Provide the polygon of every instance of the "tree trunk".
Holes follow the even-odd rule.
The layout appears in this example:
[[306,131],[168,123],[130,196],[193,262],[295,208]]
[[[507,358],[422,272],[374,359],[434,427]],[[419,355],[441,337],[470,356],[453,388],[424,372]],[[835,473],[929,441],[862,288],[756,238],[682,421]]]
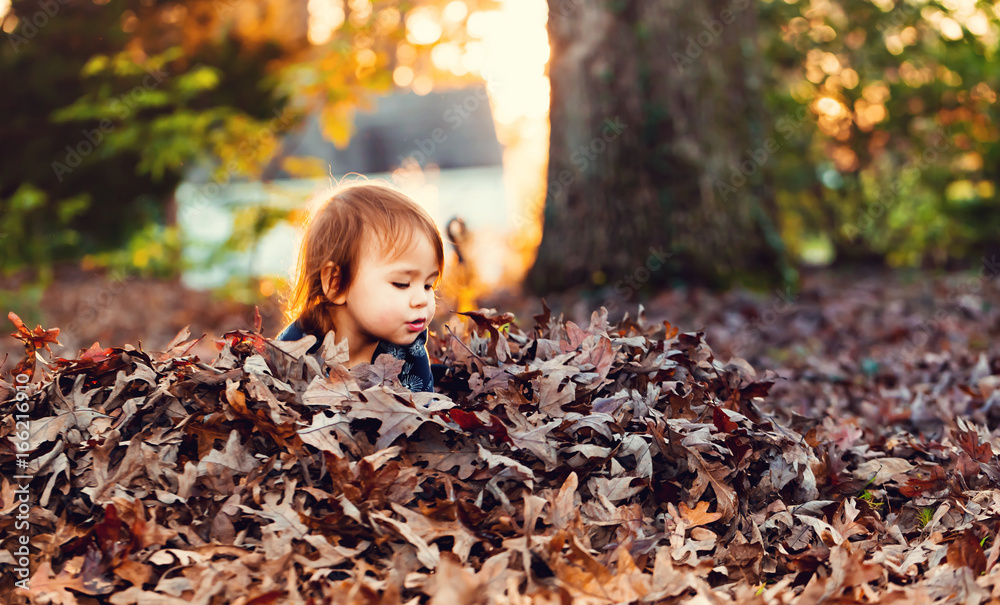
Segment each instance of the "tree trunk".
[[760,99],[754,3],[749,0],[707,0],[700,2],[673,0],[549,0],[551,111],[550,154],[542,242],[525,284],[536,295],[560,291],[579,285],[590,287],[608,284],[627,299],[640,289],[684,282],[724,286],[735,282],[776,283],[782,275],[784,256],[777,230],[769,222],[774,215],[764,173],[776,147],[762,136],[765,120]]

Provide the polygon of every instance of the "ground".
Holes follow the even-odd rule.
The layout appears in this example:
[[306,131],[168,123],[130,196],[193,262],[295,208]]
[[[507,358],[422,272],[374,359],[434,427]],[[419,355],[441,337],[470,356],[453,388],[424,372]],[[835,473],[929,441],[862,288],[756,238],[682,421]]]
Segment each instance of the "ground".
[[[211,302],[206,294],[139,280],[117,285],[63,275],[59,295],[44,297],[45,326],[74,325],[73,309],[100,309],[88,322],[77,321],[67,335],[83,340],[106,329],[105,346],[120,346],[150,334],[148,352],[164,349],[175,331],[190,323],[210,365],[185,356],[189,343],[147,356],[120,349],[59,363],[61,374],[29,396],[31,452],[23,465],[40,500],[33,510],[32,541],[61,546],[39,554],[28,594],[36,600],[112,594],[123,605],[194,592],[196,601],[222,589],[226,599],[327,597],[381,591],[387,604],[419,599],[466,602],[476,593],[493,602],[521,602],[519,595],[586,603],[705,599],[738,603],[897,602],[979,603],[999,594],[1000,440],[988,429],[1000,420],[997,288],[990,275],[839,274],[813,271],[799,290],[758,294],[677,289],[651,298],[640,316],[603,318],[594,308],[629,308],[629,301],[591,300],[581,291],[545,300],[557,312],[546,318],[540,303],[500,292],[482,306],[516,314],[521,331],[493,312],[470,313],[480,334],[433,338],[428,350],[450,370],[439,386],[452,397],[390,391],[398,366],[386,358],[345,371],[346,352],[327,349],[319,362],[306,358],[296,343],[272,343],[244,330],[218,353],[211,338],[249,324],[248,308]],[[186,562],[183,586],[168,577],[177,557]],[[264,312],[265,336],[280,329],[280,315]],[[13,504],[14,484],[4,483],[0,501]],[[0,437],[25,442],[9,421]],[[330,364],[330,378],[314,380],[318,363]],[[15,476],[13,455],[6,456],[3,476]],[[135,331],[118,340],[116,323]]]

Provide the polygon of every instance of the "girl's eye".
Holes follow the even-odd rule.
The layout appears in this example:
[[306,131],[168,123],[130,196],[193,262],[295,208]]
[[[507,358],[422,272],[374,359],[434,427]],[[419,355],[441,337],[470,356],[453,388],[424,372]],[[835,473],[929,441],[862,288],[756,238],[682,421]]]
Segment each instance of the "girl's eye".
[[425,289],[428,290],[428,291],[433,289],[433,286],[429,284],[427,285],[425,285]]
[[393,283],[394,286],[400,289],[405,289],[409,287],[409,284],[395,283]]

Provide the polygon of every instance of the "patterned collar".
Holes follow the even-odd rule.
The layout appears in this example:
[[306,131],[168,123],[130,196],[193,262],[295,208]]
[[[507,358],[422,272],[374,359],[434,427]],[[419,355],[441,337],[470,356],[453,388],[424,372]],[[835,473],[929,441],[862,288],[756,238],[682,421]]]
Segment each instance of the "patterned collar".
[[[413,343],[403,346],[380,340],[371,358],[373,364],[380,354],[386,353],[404,362],[399,377],[401,383],[409,390],[415,392],[422,391],[433,392],[433,375],[431,371],[429,358],[426,349],[428,329],[424,329]],[[306,335],[297,320],[288,326],[277,336],[275,340],[290,341],[300,340]],[[317,338],[317,342],[309,349],[308,353],[313,354],[319,351],[323,339],[318,335],[314,334]]]

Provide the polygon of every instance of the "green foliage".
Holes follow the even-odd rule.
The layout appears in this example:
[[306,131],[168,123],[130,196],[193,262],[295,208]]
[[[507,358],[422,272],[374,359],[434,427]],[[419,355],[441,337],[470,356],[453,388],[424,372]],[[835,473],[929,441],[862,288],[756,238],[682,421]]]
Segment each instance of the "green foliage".
[[[83,193],[50,203],[48,194],[28,181],[20,185],[9,197],[0,201],[3,211],[0,215],[0,255],[3,259],[11,259],[21,257],[46,258],[52,250],[68,249],[78,245],[81,235],[70,227],[74,219],[87,210],[91,203],[90,194]],[[25,236],[35,223],[47,215],[46,228],[49,232],[49,236],[42,238]],[[11,265],[0,261],[0,269],[7,269]]]
[[132,235],[124,246],[83,257],[84,266],[104,267],[109,270],[141,277],[168,278],[174,277],[181,262],[181,240],[178,226],[165,226],[151,221]]
[[[281,312],[273,307],[273,301],[269,304],[269,297],[273,292],[288,288],[287,282],[279,278],[262,278],[237,275],[231,277],[226,283],[212,290],[212,299],[220,301],[231,301],[249,306],[254,305],[260,305],[262,315]],[[270,292],[265,296],[264,291]]]
[[[129,0],[60,3],[43,28],[29,25],[39,8],[35,1],[15,0],[0,34],[0,79],[17,85],[16,94],[0,95],[0,107],[8,127],[0,130],[0,234],[0,271],[7,273],[26,267],[46,273],[53,263],[84,258],[88,265],[124,266],[137,274],[167,274],[181,270],[177,234],[167,226],[174,222],[173,196],[178,185],[191,168],[209,177],[200,202],[221,205],[226,197],[213,194],[237,178],[270,178],[281,132],[295,127],[304,114],[318,109],[324,134],[341,146],[350,136],[355,110],[371,108],[374,93],[390,91],[397,46],[406,44],[405,13],[417,7],[436,3],[374,3],[369,12],[354,11],[328,44],[312,47],[283,20],[294,12],[272,7],[252,15],[254,5],[237,14],[237,4],[228,0],[182,0],[166,3]],[[271,215],[265,222],[239,226],[227,245],[244,250],[276,222]],[[452,22],[443,32],[441,41],[461,41],[465,28]],[[429,65],[432,45],[418,45],[412,59]],[[287,166],[317,173],[316,163],[301,157]],[[469,0],[469,8],[485,7],[490,0]]]
[[[206,157],[227,157],[235,155],[236,148],[250,136],[267,128],[271,121],[249,115],[241,108],[207,103],[223,81],[221,69],[199,64],[184,71],[181,63],[190,62],[176,46],[161,54],[136,62],[127,51],[111,57],[97,56],[90,60],[84,70],[94,82],[91,93],[52,115],[55,121],[108,121],[112,123],[103,146],[107,154],[132,153],[138,157],[137,174],[159,181],[167,177],[179,177],[183,166]],[[274,147],[269,147],[263,152],[246,154],[243,162],[236,167],[239,172],[259,174]],[[141,77],[141,82],[121,93],[120,77],[133,78],[127,84]]]
[[[186,171],[197,166],[220,188],[241,177],[268,179],[280,132],[295,126],[303,114],[317,110],[324,135],[342,147],[350,140],[355,112],[372,108],[374,94],[393,89],[392,72],[405,48],[413,65],[429,65],[434,44],[408,45],[404,23],[410,10],[439,9],[447,2],[373,3],[368,13],[354,12],[327,44],[303,49],[301,41],[280,39],[282,28],[270,23],[271,32],[237,31],[231,3],[187,0],[169,4],[114,0],[99,6],[89,2],[61,4],[45,26],[29,30],[24,23],[40,10],[34,1],[13,0],[11,16],[22,19],[17,26],[0,29],[0,78],[18,88],[0,97],[6,127],[0,130],[0,273],[80,259],[115,265],[147,259],[137,271],[158,274],[178,271],[177,236],[164,226],[172,222],[172,196]],[[919,5],[888,0],[834,0],[822,3],[773,1],[754,4],[759,18],[758,47],[746,46],[747,61],[759,61],[764,112],[750,126],[761,139],[773,138],[778,147],[755,186],[773,193],[777,222],[760,221],[775,247],[785,245],[794,257],[811,262],[865,260],[915,266],[977,257],[1000,230],[1000,141],[995,104],[1000,74],[993,66],[1000,20],[992,4],[931,2]],[[246,250],[280,219],[280,213],[259,211],[242,219],[225,246]],[[450,23],[439,41],[463,44],[471,40],[461,23]],[[284,167],[309,176],[324,168],[308,158],[292,158]],[[662,108],[648,106],[645,113],[653,125],[669,118]],[[447,70],[429,68],[436,81],[448,80]],[[488,8],[488,0],[469,1],[470,10]],[[164,21],[177,8],[188,21]],[[206,194],[204,203],[219,204],[221,199]],[[785,267],[786,280],[794,280],[794,269]],[[650,140],[651,150],[670,143]],[[126,28],[126,15],[138,22]],[[645,37],[641,23],[634,35]]]
[[782,236],[794,254],[803,257],[808,241],[827,240],[839,261],[883,259],[892,266],[942,264],[954,259],[977,258],[1000,230],[1000,201],[996,194],[1000,135],[996,128],[995,91],[1000,90],[1000,73],[991,67],[996,53],[995,36],[1000,20],[990,3],[930,3],[918,6],[904,1],[837,0],[821,4],[774,2],[760,4],[761,40],[768,67],[765,100],[780,149],[772,168]]
[[921,529],[925,528],[933,519],[935,513],[935,509],[927,507],[925,507],[918,510],[918,524]]
[[[170,275],[179,271],[178,237],[170,226],[174,191],[186,170],[206,157],[229,157],[231,173],[258,174],[274,149],[272,133],[268,144],[247,144],[248,139],[275,125],[274,116],[287,102],[266,70],[284,52],[275,43],[249,46],[225,32],[183,49],[122,32],[122,13],[141,13],[146,5],[128,0],[112,0],[106,7],[82,3],[61,4],[46,26],[28,30],[20,26],[0,35],[0,79],[23,84],[16,94],[0,95],[0,106],[10,127],[0,130],[0,146],[6,155],[0,165],[0,271],[8,273],[26,266],[38,270],[60,261],[87,258],[89,263],[116,265],[133,262],[137,274]],[[29,19],[38,9],[34,2],[14,1],[11,14]],[[295,125],[294,115],[280,122],[282,129]],[[236,153],[242,143],[249,152]],[[178,4],[197,5],[197,0]]]
[[880,507],[885,503],[878,500],[878,496],[869,490],[865,490],[859,498],[867,502],[871,506],[876,508]]

